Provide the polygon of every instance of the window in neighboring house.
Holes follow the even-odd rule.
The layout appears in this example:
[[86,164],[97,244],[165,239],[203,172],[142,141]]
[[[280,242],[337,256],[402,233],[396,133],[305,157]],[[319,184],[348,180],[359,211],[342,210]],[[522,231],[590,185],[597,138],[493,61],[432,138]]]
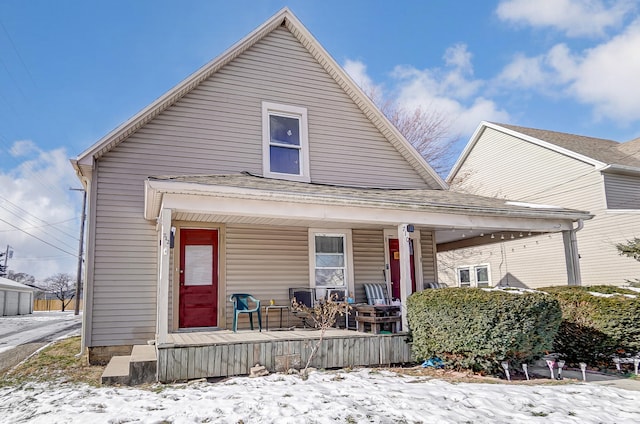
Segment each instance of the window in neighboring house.
[[471,285],[471,280],[470,269],[467,267],[463,268],[458,268],[458,278],[459,286],[462,287],[470,287]]
[[488,266],[486,265],[475,266],[475,271],[476,283],[477,287],[488,287],[490,286],[489,279]]
[[263,124],[263,171],[265,176],[277,178],[290,179],[300,181],[310,181],[308,157],[307,123],[307,112],[305,108],[262,102]]
[[491,287],[489,265],[487,264],[479,264],[481,265],[469,266],[465,266],[457,268],[458,284],[461,287]]

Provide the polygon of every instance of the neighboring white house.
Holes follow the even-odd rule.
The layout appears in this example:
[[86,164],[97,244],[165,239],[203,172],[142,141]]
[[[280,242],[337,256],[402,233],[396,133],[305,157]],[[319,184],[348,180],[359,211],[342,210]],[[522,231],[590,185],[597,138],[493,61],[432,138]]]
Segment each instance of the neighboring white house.
[[[640,262],[619,255],[615,244],[640,236],[640,138],[624,143],[564,133],[486,122],[482,121],[446,179],[455,191],[519,200],[521,204],[532,203],[552,205],[588,211],[595,216],[577,232],[577,244],[580,257],[581,280],[583,285],[608,284],[624,284],[626,280],[640,278]],[[501,234],[494,245],[451,251],[439,254],[439,279],[451,285],[504,285],[533,287],[566,284],[565,259],[562,236],[557,234],[530,235],[526,232],[513,231]]]
[[34,293],[35,289],[33,288],[6,278],[0,277],[0,316],[9,316],[30,314],[33,313]]

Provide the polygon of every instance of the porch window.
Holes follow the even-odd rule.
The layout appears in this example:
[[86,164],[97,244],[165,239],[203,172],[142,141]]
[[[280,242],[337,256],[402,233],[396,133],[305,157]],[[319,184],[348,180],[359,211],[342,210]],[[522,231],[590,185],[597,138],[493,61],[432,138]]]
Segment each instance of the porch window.
[[490,279],[489,264],[478,264],[480,265],[458,267],[457,270],[458,283],[459,287],[491,287]]
[[350,232],[323,232],[310,230],[309,244],[310,258],[310,263],[311,287],[321,288],[342,288],[347,289],[350,278]]
[[268,177],[287,179],[310,182],[308,161],[307,118],[307,109],[299,107],[262,102],[263,126],[263,174]]

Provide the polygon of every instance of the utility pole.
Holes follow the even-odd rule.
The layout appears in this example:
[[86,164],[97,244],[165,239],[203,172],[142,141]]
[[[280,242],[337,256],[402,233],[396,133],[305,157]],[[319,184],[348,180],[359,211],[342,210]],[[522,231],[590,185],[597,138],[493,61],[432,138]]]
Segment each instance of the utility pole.
[[81,222],[79,244],[78,258],[77,273],[75,295],[75,302],[74,315],[79,315],[80,297],[82,282],[82,272],[83,252],[84,230],[86,214],[86,200],[87,194],[86,190],[82,189],[78,189],[70,188],[70,190],[83,192],[83,198],[81,218]]
[[6,277],[8,271],[7,269],[8,263],[8,259],[13,256],[13,252],[10,245],[7,245],[5,254],[1,253],[0,252],[0,257],[4,256],[4,265],[0,267],[0,276],[5,277]]

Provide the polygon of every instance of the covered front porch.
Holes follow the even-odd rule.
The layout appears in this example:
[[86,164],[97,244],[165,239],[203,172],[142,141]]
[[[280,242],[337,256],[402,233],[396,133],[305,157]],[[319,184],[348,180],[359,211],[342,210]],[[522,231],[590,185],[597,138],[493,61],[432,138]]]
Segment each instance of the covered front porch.
[[[285,372],[291,369],[300,369],[305,366],[313,349],[320,337],[320,330],[297,329],[288,331],[251,331],[245,330],[234,333],[228,330],[172,333],[168,335],[167,343],[157,348],[157,371],[158,381],[164,382],[179,381],[209,377],[223,377],[237,375],[248,375],[256,364],[262,365],[270,372]],[[312,360],[310,366],[321,369],[354,367],[361,366],[380,366],[412,362],[411,348],[405,333],[391,334],[380,334],[362,333],[341,329],[331,329],[326,332],[319,348]]]
[[[279,305],[288,305],[287,289],[293,287],[323,288],[319,282],[317,236],[339,238],[345,242],[339,266],[344,290],[355,295],[356,302],[365,302],[364,283],[385,283],[389,294],[404,304],[411,293],[429,288],[438,282],[436,256],[438,249],[456,248],[463,244],[489,243],[507,231],[543,233],[560,232],[565,236],[568,282],[575,283],[579,278],[575,232],[580,228],[574,224],[590,217],[586,212],[516,203],[440,190],[388,189],[357,188],[284,181],[244,174],[238,175],[163,177],[149,178],[145,185],[145,218],[157,222],[158,235],[157,326],[155,341],[158,358],[158,378],[163,381],[245,374],[258,362],[275,371],[293,364],[304,365],[316,337],[311,329],[276,332],[240,331],[236,334],[230,332],[232,307],[228,300],[231,293],[251,293],[267,304],[271,298]],[[186,259],[180,247],[186,231],[209,229],[215,258],[211,264],[215,289],[215,325],[185,328],[179,318]],[[411,353],[404,334],[365,334],[344,330],[331,330],[311,365],[322,368],[409,362]],[[402,307],[402,328],[407,330],[406,309]],[[395,242],[398,250],[392,250],[391,241]],[[247,329],[246,320],[238,328]],[[394,277],[393,260],[397,267]]]

